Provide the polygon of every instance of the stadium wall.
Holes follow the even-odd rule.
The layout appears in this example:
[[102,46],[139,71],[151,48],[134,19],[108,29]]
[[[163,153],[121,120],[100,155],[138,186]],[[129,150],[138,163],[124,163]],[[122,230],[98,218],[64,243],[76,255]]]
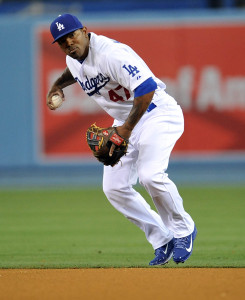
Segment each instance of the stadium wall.
[[[81,18],[91,31],[109,36],[131,45],[147,62],[155,74],[167,83],[167,91],[174,95],[184,109],[186,128],[184,135],[177,144],[170,163],[169,173],[177,182],[185,184],[211,184],[215,182],[221,184],[243,184],[245,180],[245,141],[244,137],[245,95],[245,81],[244,46],[245,28],[244,13],[238,12],[231,14],[224,13],[219,15],[212,13],[175,12],[171,14],[151,13],[145,15],[135,13],[127,17],[105,14],[101,16],[91,14]],[[102,167],[91,157],[83,136],[85,129],[91,122],[99,120],[106,126],[112,122],[91,100],[81,93],[78,86],[66,89],[67,102],[58,112],[49,112],[45,104],[45,97],[52,80],[65,68],[65,61],[60,52],[51,45],[52,40],[48,28],[53,16],[30,17],[26,16],[0,16],[0,37],[2,44],[0,51],[1,66],[0,73],[1,82],[0,121],[0,186],[5,187],[33,185],[84,185],[101,183]],[[145,44],[141,42],[150,37],[151,41]]]

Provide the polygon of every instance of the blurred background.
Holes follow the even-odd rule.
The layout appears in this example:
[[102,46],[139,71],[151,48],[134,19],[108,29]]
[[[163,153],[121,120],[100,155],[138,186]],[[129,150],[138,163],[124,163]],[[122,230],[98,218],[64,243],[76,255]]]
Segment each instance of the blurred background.
[[129,45],[145,60],[155,75],[167,83],[167,92],[174,96],[183,109],[185,117],[185,132],[177,143],[172,155],[168,172],[170,177],[178,184],[189,185],[243,185],[245,181],[245,9],[245,0],[133,0],[48,1],[12,1],[0,0],[0,81],[1,89],[0,112],[0,188],[11,187],[86,186],[101,185],[102,167],[92,156],[85,141],[85,129],[95,121],[102,126],[109,126],[112,121],[93,101],[86,96],[78,85],[74,85],[64,90],[67,100],[60,109],[50,112],[46,106],[46,95],[52,83],[65,67],[65,57],[53,42],[48,25],[61,13],[74,13],[90,31],[107,36]]

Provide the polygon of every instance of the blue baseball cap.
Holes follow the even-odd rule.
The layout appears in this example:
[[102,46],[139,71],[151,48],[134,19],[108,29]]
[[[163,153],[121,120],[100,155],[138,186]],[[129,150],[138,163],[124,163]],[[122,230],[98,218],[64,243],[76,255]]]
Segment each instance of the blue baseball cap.
[[65,35],[83,27],[82,23],[80,22],[76,16],[69,14],[62,14],[64,15],[60,15],[51,23],[50,28],[51,33],[54,39],[55,40],[51,43],[54,43],[60,38]]

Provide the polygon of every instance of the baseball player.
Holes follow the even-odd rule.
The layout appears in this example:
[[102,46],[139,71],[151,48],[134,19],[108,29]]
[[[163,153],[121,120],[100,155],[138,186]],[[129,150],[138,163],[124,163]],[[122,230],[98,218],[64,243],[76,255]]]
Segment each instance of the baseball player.
[[[67,67],[61,76],[53,84],[47,96],[47,104],[50,109],[54,109],[51,97],[57,94],[64,99],[63,89],[71,84],[78,83],[84,91],[102,107],[114,120],[113,126],[116,126],[119,135],[129,140],[127,154],[121,158],[121,162],[113,167],[104,165],[103,190],[111,204],[129,220],[144,231],[146,238],[156,252],[149,265],[162,265],[166,263],[172,258],[177,263],[184,262],[190,257],[197,232],[194,222],[188,213],[184,210],[183,201],[175,185],[169,178],[166,172],[171,152],[176,142],[182,134],[184,129],[184,122],[181,108],[173,98],[165,92],[165,84],[155,77],[144,61],[128,46],[112,39],[89,32],[75,16],[68,14],[63,14],[56,18],[50,26],[51,33],[54,39],[53,43],[57,42],[60,48],[66,55],[66,61]],[[138,180],[150,195],[158,213],[151,209],[147,202],[133,187]],[[110,155],[114,154],[114,145],[110,149]]]

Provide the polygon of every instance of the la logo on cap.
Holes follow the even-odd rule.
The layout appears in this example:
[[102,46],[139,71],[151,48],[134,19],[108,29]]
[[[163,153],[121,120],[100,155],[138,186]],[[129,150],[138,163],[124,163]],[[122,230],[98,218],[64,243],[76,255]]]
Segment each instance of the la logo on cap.
[[79,21],[77,17],[69,14],[64,14],[59,16],[51,23],[50,28],[51,33],[54,39],[53,42],[54,44],[59,39],[64,36],[79,29],[83,28],[83,26],[81,22]]
[[58,22],[56,22],[57,28],[60,32],[61,30],[65,29],[64,25]]

